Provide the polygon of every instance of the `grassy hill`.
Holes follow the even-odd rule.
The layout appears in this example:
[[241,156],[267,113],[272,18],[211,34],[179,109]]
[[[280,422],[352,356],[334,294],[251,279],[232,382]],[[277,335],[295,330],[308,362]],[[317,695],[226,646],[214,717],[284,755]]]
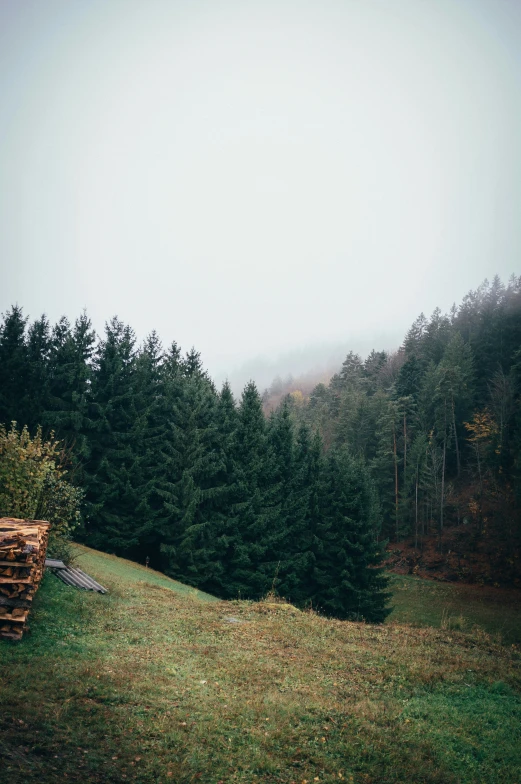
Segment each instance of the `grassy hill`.
[[78,565],[111,590],[107,596],[78,592],[46,574],[32,611],[31,633],[19,644],[0,644],[0,769],[8,782],[163,782],[215,784],[233,782],[296,782],[417,783],[518,782],[521,760],[520,651],[512,642],[519,636],[519,615],[514,603],[458,593],[459,586],[429,584],[406,577],[393,577],[396,607],[388,623],[380,627],[330,620],[277,603],[222,602],[130,562],[80,547]]

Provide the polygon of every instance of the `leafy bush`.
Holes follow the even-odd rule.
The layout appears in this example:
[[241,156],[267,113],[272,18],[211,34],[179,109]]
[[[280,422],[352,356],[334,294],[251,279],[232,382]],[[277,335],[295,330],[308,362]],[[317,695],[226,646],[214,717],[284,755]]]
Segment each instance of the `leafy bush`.
[[14,421],[9,431],[0,424],[0,516],[9,516],[26,519],[46,519],[52,524],[48,550],[49,554],[66,561],[70,560],[69,544],[73,530],[78,526],[80,519],[80,503],[84,493],[67,481],[67,456],[52,432],[48,439],[44,441],[40,427],[32,440],[26,426],[20,432]]

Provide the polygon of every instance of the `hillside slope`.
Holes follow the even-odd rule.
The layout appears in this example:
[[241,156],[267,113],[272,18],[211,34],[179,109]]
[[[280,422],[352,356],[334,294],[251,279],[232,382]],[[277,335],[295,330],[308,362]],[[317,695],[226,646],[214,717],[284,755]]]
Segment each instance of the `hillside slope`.
[[425,782],[517,782],[521,753],[516,741],[521,729],[519,649],[501,645],[479,629],[471,634],[390,623],[380,627],[330,620],[277,603],[221,602],[129,562],[82,548],[78,564],[111,590],[107,596],[78,592],[46,574],[32,615],[32,632],[20,645],[0,645],[0,765],[10,783],[27,782],[201,782],[211,784],[230,782]]
[[190,586],[184,584],[170,578],[161,572],[148,568],[137,563],[78,544],[74,544],[75,552],[74,562],[87,572],[91,570],[96,573],[101,581],[112,589],[117,591],[121,585],[138,583],[165,588],[186,597],[212,602],[219,601],[215,597]]

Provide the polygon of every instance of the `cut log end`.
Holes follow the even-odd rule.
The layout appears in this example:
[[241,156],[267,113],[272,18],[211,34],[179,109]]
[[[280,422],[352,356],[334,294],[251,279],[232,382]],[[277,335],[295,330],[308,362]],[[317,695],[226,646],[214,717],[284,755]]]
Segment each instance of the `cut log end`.
[[15,640],[20,640],[27,628],[26,623],[32,600],[42,578],[50,524],[46,521],[31,520],[12,518],[0,518],[0,638]]

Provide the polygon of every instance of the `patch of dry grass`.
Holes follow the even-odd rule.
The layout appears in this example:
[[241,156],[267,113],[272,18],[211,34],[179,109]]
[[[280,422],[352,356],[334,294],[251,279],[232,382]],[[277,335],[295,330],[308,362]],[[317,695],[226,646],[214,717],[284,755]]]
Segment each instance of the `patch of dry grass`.
[[439,782],[516,782],[521,759],[515,738],[521,728],[518,649],[501,646],[487,635],[393,624],[378,627],[330,620],[272,601],[258,603],[203,601],[194,592],[161,576],[157,583],[133,565],[117,559],[117,569],[103,556],[84,550],[79,565],[110,588],[108,597],[79,593],[46,576],[33,617],[33,632],[20,644],[0,647],[0,759],[12,784],[23,781],[154,782],[287,782]]

